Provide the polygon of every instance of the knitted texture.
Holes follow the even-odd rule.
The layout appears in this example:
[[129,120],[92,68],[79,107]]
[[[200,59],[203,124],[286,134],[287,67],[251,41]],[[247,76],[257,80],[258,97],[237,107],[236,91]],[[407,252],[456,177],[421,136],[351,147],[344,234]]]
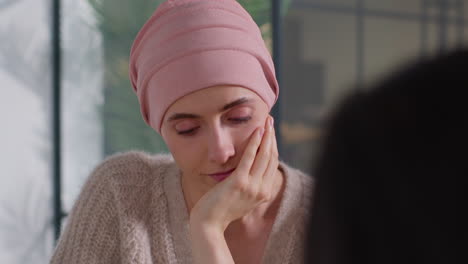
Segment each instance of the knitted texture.
[[[82,264],[131,263],[145,264],[154,263],[192,263],[188,224],[189,218],[180,183],[180,171],[170,155],[152,155],[142,152],[134,151],[111,156],[95,169],[85,184],[68,218],[50,263]],[[313,185],[311,177],[282,163],[280,167],[284,172],[286,184],[279,210],[277,215],[264,252],[263,263],[273,264],[278,263],[302,263],[304,232]]]

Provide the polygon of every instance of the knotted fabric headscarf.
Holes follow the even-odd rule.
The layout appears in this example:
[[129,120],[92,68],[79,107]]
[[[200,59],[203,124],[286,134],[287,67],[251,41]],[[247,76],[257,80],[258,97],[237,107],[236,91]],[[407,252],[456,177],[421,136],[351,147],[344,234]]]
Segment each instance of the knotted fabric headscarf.
[[163,120],[166,111],[175,101],[184,96],[201,89],[221,85],[239,86],[249,89],[259,95],[271,110],[278,97],[279,89],[275,74],[274,64],[262,38],[260,30],[248,12],[235,0],[168,0],[160,5],[139,32],[133,44],[130,55],[129,69],[130,79],[140,103],[141,112],[146,123],[160,133]]

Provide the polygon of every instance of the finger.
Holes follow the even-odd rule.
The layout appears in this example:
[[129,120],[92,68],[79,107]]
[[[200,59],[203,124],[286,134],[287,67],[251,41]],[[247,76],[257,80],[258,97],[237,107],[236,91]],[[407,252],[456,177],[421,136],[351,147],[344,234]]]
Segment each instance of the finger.
[[276,181],[277,174],[278,168],[278,164],[279,164],[278,160],[272,159],[271,159],[269,163],[269,165],[266,171],[264,179],[260,188],[258,196],[261,197],[262,202],[267,202],[272,200],[274,198],[275,192],[274,188]]
[[277,145],[276,132],[274,126],[274,119],[272,119],[273,121],[272,129],[273,131],[272,135],[273,137],[272,143],[273,141],[272,148],[272,154],[279,162],[279,154]]
[[242,157],[235,171],[239,171],[241,175],[249,176],[248,175],[250,172],[253,163],[262,138],[264,133],[264,129],[263,127],[261,128],[257,128],[254,133],[253,132],[251,136],[242,156]]
[[263,175],[263,180],[261,192],[263,192],[265,196],[271,196],[273,191],[273,187],[275,183],[279,162],[277,146],[276,138],[274,129],[273,128],[271,150],[271,155],[269,164],[264,176]]
[[254,180],[261,182],[264,174],[268,166],[269,161],[271,153],[272,135],[271,137],[272,131],[272,127],[271,123],[272,118],[269,116],[265,123],[265,134],[259,147],[259,151],[256,156],[250,172],[251,176],[257,179]]

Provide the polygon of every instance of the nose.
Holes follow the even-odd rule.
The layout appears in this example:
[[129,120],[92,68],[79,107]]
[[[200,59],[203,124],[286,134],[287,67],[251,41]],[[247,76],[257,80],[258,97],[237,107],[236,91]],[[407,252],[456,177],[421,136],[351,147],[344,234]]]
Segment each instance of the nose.
[[233,139],[229,132],[222,128],[215,128],[210,138],[208,138],[208,153],[210,161],[218,164],[222,164],[226,163],[229,159],[235,155],[235,149]]

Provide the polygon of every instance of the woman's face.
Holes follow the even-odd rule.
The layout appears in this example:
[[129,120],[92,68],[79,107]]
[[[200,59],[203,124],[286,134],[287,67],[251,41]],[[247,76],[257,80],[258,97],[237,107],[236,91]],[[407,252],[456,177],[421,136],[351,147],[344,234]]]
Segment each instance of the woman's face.
[[229,86],[217,86],[200,90],[183,97],[170,106],[164,116],[161,133],[176,162],[182,171],[184,179],[189,185],[208,190],[220,180],[212,175],[229,171],[236,168],[252,133],[259,127],[263,127],[269,114],[269,109],[262,99],[255,93],[245,88]]

